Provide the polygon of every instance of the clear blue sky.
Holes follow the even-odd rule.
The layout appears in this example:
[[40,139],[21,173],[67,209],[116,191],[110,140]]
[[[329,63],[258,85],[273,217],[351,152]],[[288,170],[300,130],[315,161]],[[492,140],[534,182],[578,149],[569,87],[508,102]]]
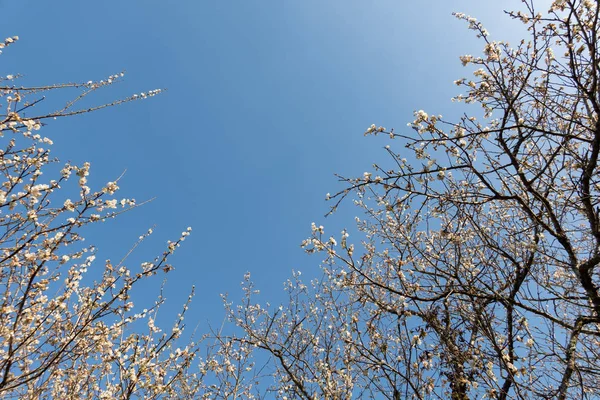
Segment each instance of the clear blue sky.
[[[324,195],[340,188],[333,174],[359,175],[384,157],[385,138],[362,137],[370,123],[403,129],[416,109],[447,115],[462,111],[448,100],[459,91],[452,81],[468,74],[457,59],[460,54],[477,54],[482,47],[463,23],[450,16],[456,10],[475,16],[485,24],[495,40],[512,39],[512,25],[501,9],[519,6],[519,1],[464,1],[260,0],[226,1],[184,0],[173,2],[151,0],[59,1],[0,1],[3,18],[0,37],[19,35],[21,40],[1,54],[2,75],[21,73],[23,85],[99,79],[126,69],[125,81],[98,94],[97,103],[156,88],[169,89],[158,97],[89,115],[55,121],[44,132],[54,140],[53,153],[65,161],[92,162],[90,184],[97,187],[127,171],[120,184],[122,196],[157,200],[89,233],[90,240],[100,248],[99,259],[119,258],[143,231],[156,224],[155,234],[132,261],[160,252],[168,238],[174,239],[189,225],[195,230],[172,260],[177,269],[169,275],[166,311],[177,311],[193,283],[198,290],[187,323],[217,323],[224,317],[219,294],[227,292],[236,298],[244,272],[251,271],[264,299],[277,303],[283,298],[282,283],[294,268],[311,277],[318,274],[319,258],[305,255],[298,245],[310,232],[310,223],[323,224],[329,233],[352,226],[356,211],[349,202],[334,217],[322,218],[329,208]],[[154,298],[157,289],[149,288],[137,298],[141,304]],[[60,106],[49,97],[47,105]]]

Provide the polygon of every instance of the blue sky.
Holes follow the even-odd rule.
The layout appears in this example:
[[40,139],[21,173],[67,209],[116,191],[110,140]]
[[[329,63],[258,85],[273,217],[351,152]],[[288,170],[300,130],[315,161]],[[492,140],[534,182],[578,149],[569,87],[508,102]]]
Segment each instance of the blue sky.
[[[329,210],[324,195],[340,188],[333,174],[360,175],[385,157],[385,138],[362,137],[365,129],[372,123],[402,130],[417,109],[446,115],[459,114],[463,108],[449,102],[459,91],[452,81],[468,74],[457,59],[460,54],[477,54],[482,46],[464,24],[451,16],[452,10],[474,15],[486,25],[494,40],[514,39],[513,25],[501,10],[518,6],[519,1],[422,1],[418,2],[341,0],[167,1],[143,0],[90,2],[73,0],[57,2],[24,0],[0,3],[4,18],[0,31],[2,37],[20,35],[20,41],[2,54],[2,75],[23,73],[22,84],[43,84],[101,79],[126,69],[125,81],[97,94],[93,101],[98,103],[156,88],[167,88],[167,92],[151,99],[79,117],[54,121],[44,130],[54,140],[53,153],[61,159],[92,163],[90,183],[97,187],[127,171],[120,183],[122,196],[156,200],[89,233],[90,240],[100,248],[99,259],[119,258],[148,227],[156,226],[153,238],[143,245],[136,257],[150,259],[189,225],[194,231],[172,260],[177,269],[168,276],[166,312],[176,312],[193,283],[198,289],[187,322],[218,324],[223,315],[219,294],[228,292],[236,299],[244,272],[251,272],[265,299],[276,303],[283,298],[282,283],[294,268],[310,277],[318,275],[319,258],[305,255],[298,244],[310,234],[310,222],[325,225],[326,231],[336,233],[352,224],[356,211],[349,202],[333,217],[322,217]],[[149,288],[137,297],[140,304],[153,300],[157,290]],[[47,98],[45,107],[58,108],[58,99]]]

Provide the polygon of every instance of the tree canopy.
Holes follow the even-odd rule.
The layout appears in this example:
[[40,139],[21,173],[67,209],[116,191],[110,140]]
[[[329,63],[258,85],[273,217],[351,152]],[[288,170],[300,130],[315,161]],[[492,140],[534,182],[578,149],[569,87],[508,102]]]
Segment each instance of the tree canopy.
[[[116,197],[118,178],[95,190],[88,186],[90,163],[80,165],[62,164],[51,156],[52,139],[40,135],[47,121],[86,113],[155,95],[161,90],[152,90],[110,103],[89,107],[79,107],[81,101],[100,89],[120,80],[122,73],[97,81],[28,87],[14,85],[15,76],[9,75],[0,82],[0,100],[5,108],[0,114],[1,147],[0,158],[0,397],[7,399],[147,398],[174,397],[186,392],[187,372],[196,351],[193,342],[182,349],[173,346],[181,334],[186,306],[180,316],[174,316],[174,327],[164,332],[154,324],[157,311],[163,301],[161,297],[144,309],[134,305],[130,292],[150,276],[171,270],[168,258],[190,232],[187,228],[176,241],[167,243],[164,250],[138,266],[128,265],[128,255],[115,261],[107,260],[99,268],[94,246],[83,245],[84,231],[88,225],[103,222],[137,206],[134,199]],[[73,91],[71,100],[54,112],[38,112],[38,103],[55,92]],[[1,50],[18,41],[18,36],[5,39],[0,45]],[[150,229],[131,250],[151,234]]]
[[352,244],[347,232],[329,236],[322,226],[313,225],[311,236],[302,244],[307,252],[323,254],[323,278],[305,285],[297,276],[288,283],[289,303],[278,308],[261,306],[252,302],[253,285],[247,280],[246,301],[238,308],[230,307],[230,317],[244,333],[229,340],[244,348],[250,345],[271,355],[267,369],[274,379],[271,389],[282,398],[388,398],[392,399],[469,398],[594,398],[598,395],[600,298],[598,287],[600,255],[600,124],[600,67],[597,2],[590,1],[553,1],[549,10],[538,10],[534,1],[524,1],[522,11],[506,12],[509,17],[521,22],[529,36],[515,45],[491,39],[482,24],[472,17],[456,13],[483,43],[483,55],[459,57],[464,66],[474,67],[473,76],[454,82],[465,91],[453,100],[481,106],[454,121],[419,109],[406,129],[390,130],[372,124],[364,135],[386,137],[390,142],[386,147],[390,168],[377,165],[357,178],[340,177],[347,187],[330,197],[333,212],[348,197],[364,212],[356,220],[362,243]]
[[[106,261],[94,275],[88,271],[95,262],[95,247],[82,245],[84,228],[137,206],[134,200],[117,198],[118,179],[95,190],[88,186],[89,165],[60,164],[49,155],[50,139],[40,135],[47,120],[85,113],[158,94],[158,89],[91,108],[77,108],[84,97],[121,79],[119,73],[101,81],[34,87],[17,87],[10,76],[0,82],[2,149],[0,153],[0,293],[0,397],[5,398],[223,398],[338,399],[361,398],[416,399],[479,399],[596,398],[600,392],[600,117],[599,9],[592,0],[555,0],[543,11],[535,0],[523,0],[521,11],[508,11],[506,16],[522,24],[528,36],[516,44],[493,40],[479,20],[456,13],[483,43],[481,56],[461,55],[461,64],[472,69],[472,76],[454,81],[462,92],[453,100],[470,105],[462,116],[454,119],[419,109],[406,128],[394,130],[372,124],[364,134],[390,141],[385,147],[386,159],[358,177],[339,176],[345,188],[329,197],[332,212],[350,201],[360,210],[355,229],[332,235],[316,223],[302,246],[306,252],[321,255],[322,277],[306,283],[297,271],[284,285],[288,301],[281,305],[261,304],[254,299],[257,289],[247,273],[240,304],[223,298],[228,319],[222,328],[182,345],[186,303],[171,329],[164,331],[154,323],[162,297],[145,309],[133,304],[131,290],[151,276],[171,271],[168,258],[190,232],[189,228],[154,257],[133,268],[126,260]],[[35,114],[42,94],[74,89],[73,99],[55,112]],[[15,43],[17,36],[0,43],[0,49]]]

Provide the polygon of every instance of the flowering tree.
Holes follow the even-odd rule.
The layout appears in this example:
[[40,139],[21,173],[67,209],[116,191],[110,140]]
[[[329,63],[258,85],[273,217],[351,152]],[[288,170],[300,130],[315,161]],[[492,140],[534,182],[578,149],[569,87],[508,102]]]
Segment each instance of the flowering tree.
[[[51,140],[38,134],[48,119],[80,114],[155,95],[159,89],[93,108],[77,108],[80,101],[90,94],[119,80],[122,73],[101,81],[36,87],[16,86],[18,76],[8,76],[0,80],[0,130],[3,143],[0,152],[0,395],[2,399],[151,398],[190,396],[198,389],[195,377],[188,371],[197,348],[193,343],[182,349],[173,347],[181,333],[186,305],[170,331],[162,332],[154,323],[157,311],[164,300],[160,297],[147,309],[141,310],[133,304],[129,294],[140,282],[158,273],[168,272],[172,268],[167,262],[168,258],[189,233],[189,227],[177,241],[168,243],[163,253],[137,267],[127,266],[127,256],[117,263],[107,259],[102,266],[95,262],[95,247],[82,245],[84,227],[113,217],[137,205],[133,199],[118,199],[114,196],[119,187],[115,180],[96,191],[87,186],[90,164],[53,166],[59,161],[50,157]],[[72,100],[55,112],[35,114],[42,96],[65,90],[78,91]],[[17,41],[17,36],[0,43],[0,50]],[[140,240],[152,233],[150,229]]]
[[384,135],[392,141],[386,148],[392,168],[375,167],[359,178],[341,178],[347,188],[331,197],[334,211],[344,198],[352,197],[365,216],[356,220],[364,238],[360,247],[350,243],[346,231],[338,238],[326,236],[323,227],[313,225],[312,236],[302,243],[308,252],[324,254],[323,278],[305,285],[297,274],[286,285],[290,302],[278,308],[255,304],[251,280],[245,280],[246,299],[238,308],[226,303],[231,318],[243,334],[233,337],[219,336],[225,348],[241,350],[228,363],[249,359],[252,347],[271,357],[264,369],[248,364],[246,377],[233,373],[222,381],[250,386],[257,376],[271,375],[273,383],[266,390],[280,398],[327,399],[368,398],[465,399],[596,398],[600,393],[600,152],[600,59],[598,2],[588,0],[555,0],[547,10],[536,10],[533,0],[524,0],[522,11],[507,13],[526,27],[529,37],[515,46],[492,40],[476,19],[458,13],[484,44],[483,56],[461,56],[462,65],[475,67],[474,78],[455,81],[465,92],[454,100],[481,106],[481,110],[453,121],[419,110],[406,132],[371,126],[365,135]]

